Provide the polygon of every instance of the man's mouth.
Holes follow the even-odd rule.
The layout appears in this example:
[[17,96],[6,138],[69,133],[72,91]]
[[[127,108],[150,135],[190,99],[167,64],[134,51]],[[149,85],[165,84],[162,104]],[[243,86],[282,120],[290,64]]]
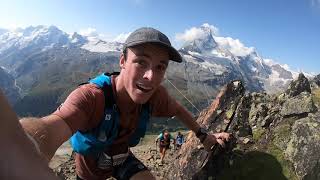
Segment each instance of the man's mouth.
[[144,85],[140,83],[136,84],[136,85],[139,90],[140,90],[145,93],[150,92],[153,88],[149,86]]

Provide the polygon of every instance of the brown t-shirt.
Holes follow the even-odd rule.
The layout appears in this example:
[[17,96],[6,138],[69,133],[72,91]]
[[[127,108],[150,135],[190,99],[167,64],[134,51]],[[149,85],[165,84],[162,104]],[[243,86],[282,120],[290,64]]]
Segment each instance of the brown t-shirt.
[[[86,84],[79,87],[72,92],[65,101],[53,114],[54,114],[62,118],[68,125],[74,134],[77,130],[86,131],[97,126],[102,118],[104,113],[104,108],[105,102],[103,90],[93,84]],[[132,112],[124,114],[119,109],[120,115],[120,130],[119,135],[113,143],[108,154],[113,155],[120,153],[127,147],[129,138],[135,130],[138,124],[139,113],[141,112],[141,106],[137,106],[137,108]],[[168,117],[176,115],[177,111],[176,106],[177,102],[169,96],[166,90],[163,86],[160,86],[150,98],[149,103],[152,109],[152,116],[161,117]],[[76,169],[79,176],[84,179],[104,179],[110,175],[109,172],[97,168],[95,160],[90,157],[86,157],[76,154]],[[112,75],[112,86],[114,95],[116,93],[115,88],[114,78]],[[118,108],[123,106],[117,104]]]

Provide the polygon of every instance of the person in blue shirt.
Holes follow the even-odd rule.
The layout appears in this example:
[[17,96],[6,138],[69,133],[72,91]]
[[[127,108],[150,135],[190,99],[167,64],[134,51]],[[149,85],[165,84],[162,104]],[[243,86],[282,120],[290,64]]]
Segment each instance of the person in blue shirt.
[[176,137],[176,149],[180,149],[182,145],[184,142],[184,138],[183,134],[180,133],[182,132],[178,132],[177,136]]

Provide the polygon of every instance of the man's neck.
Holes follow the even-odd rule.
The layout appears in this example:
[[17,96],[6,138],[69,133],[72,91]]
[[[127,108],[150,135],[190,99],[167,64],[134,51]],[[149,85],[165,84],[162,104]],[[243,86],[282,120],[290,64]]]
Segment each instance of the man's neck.
[[116,96],[116,100],[118,107],[119,108],[121,112],[129,112],[127,113],[134,111],[138,106],[138,104],[134,103],[130,97],[126,90],[123,82],[124,82],[120,74],[119,76],[115,77]]

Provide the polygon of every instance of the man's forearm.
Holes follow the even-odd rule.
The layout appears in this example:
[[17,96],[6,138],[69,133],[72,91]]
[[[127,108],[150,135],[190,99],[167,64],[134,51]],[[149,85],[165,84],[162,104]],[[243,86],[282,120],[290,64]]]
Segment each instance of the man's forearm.
[[67,125],[63,125],[64,121],[62,120],[56,119],[59,118],[52,115],[49,115],[49,116],[41,118],[24,118],[20,120],[20,124],[21,124],[25,132],[31,137],[31,142],[33,138],[37,142],[33,144],[37,144],[39,148],[42,156],[49,162],[51,158],[52,158],[55,152],[63,142],[64,142],[71,136],[71,132],[70,129],[68,129]]
[[48,132],[45,124],[43,123],[41,118],[27,117],[29,118],[24,118],[20,119],[20,123],[22,126],[25,132],[31,141],[35,146],[43,157],[49,162],[52,156],[52,152],[48,152],[50,148],[49,149],[46,145],[46,140]]

